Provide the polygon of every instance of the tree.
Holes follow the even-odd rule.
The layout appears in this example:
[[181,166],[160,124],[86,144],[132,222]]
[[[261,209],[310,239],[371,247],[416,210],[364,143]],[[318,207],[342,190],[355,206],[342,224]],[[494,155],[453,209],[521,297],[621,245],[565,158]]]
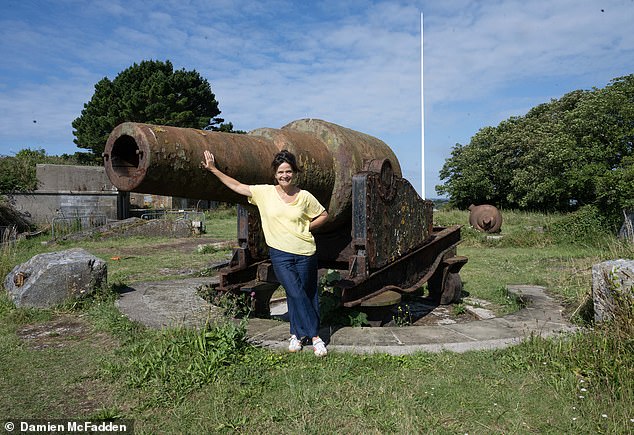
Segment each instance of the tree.
[[21,191],[32,191],[37,189],[36,170],[36,164],[44,162],[46,154],[43,149],[35,150],[27,149],[23,149],[13,156],[0,157],[0,192],[7,193]]
[[437,186],[437,192],[450,195],[450,205],[465,208],[472,203],[490,203],[505,208],[552,211],[568,211],[572,206],[594,205],[611,220],[624,209],[631,210],[634,205],[631,193],[634,189],[634,75],[613,79],[606,88],[587,91],[577,90],[564,95],[561,99],[538,105],[522,117],[513,117],[496,127],[487,127],[480,130],[467,145],[457,144],[440,172],[444,184]]
[[22,149],[13,156],[0,156],[0,194],[19,192],[29,192],[37,189],[36,165],[45,163],[52,164],[78,164],[77,157],[68,155],[58,156],[47,156],[45,150],[41,149],[32,150],[30,149]]
[[95,92],[90,101],[85,104],[80,116],[72,122],[75,138],[74,142],[78,147],[90,150],[96,159],[101,159],[108,136],[115,126],[125,121],[140,122],[181,127],[203,128],[207,126],[214,129],[228,128],[217,115],[221,113],[208,81],[200,76],[197,71],[174,70],[171,61],[162,62],[149,60],[135,64],[123,71],[112,81],[105,77],[95,85]]

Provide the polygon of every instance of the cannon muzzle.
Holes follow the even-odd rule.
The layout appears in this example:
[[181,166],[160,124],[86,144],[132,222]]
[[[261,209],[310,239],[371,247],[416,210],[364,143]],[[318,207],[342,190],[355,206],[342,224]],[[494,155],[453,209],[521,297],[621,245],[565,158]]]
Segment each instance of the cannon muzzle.
[[467,208],[470,212],[469,217],[469,224],[478,231],[489,233],[498,233],[500,232],[503,219],[500,211],[495,206],[487,204],[479,205],[472,205]]
[[297,184],[312,193],[329,211],[329,220],[325,229],[348,223],[351,217],[352,187],[352,175],[368,169],[374,161],[389,160],[393,173],[401,177],[401,169],[394,153],[385,143],[374,137],[321,120],[302,118],[279,129],[263,128],[255,130],[246,135],[135,123],[122,123],[111,132],[105,148],[104,157],[105,170],[112,183],[120,190],[246,204],[246,198],[235,193],[226,187],[212,174],[200,168],[204,150],[208,149],[215,155],[218,168],[232,177],[246,184],[269,184],[273,182],[273,172],[270,163],[277,152],[285,148],[294,153],[302,171],[297,176]]

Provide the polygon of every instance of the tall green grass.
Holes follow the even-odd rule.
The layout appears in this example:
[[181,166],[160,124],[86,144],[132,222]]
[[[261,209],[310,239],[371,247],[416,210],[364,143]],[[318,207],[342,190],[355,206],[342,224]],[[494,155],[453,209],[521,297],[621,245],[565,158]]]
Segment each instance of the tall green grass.
[[214,381],[225,367],[242,362],[248,354],[245,323],[236,324],[229,321],[219,324],[209,325],[199,330],[188,328],[170,328],[157,331],[145,331],[137,336],[135,340],[127,343],[118,351],[119,358],[112,362],[105,362],[101,374],[108,379],[121,381],[126,387],[139,389],[144,395],[141,407],[173,405],[185,399],[187,395],[204,385]]

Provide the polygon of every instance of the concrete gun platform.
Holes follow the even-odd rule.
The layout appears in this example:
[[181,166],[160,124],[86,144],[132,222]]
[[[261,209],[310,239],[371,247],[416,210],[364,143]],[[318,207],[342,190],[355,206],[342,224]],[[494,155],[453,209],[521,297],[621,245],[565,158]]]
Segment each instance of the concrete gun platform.
[[[329,350],[362,353],[385,353],[395,355],[409,354],[419,351],[436,352],[444,350],[458,352],[505,347],[517,343],[530,336],[540,336],[544,337],[571,332],[578,329],[562,317],[563,307],[545,293],[545,288],[537,286],[518,285],[509,287],[509,291],[521,297],[526,306],[517,312],[506,316],[453,324],[415,326],[322,328],[320,335],[327,342]],[[172,326],[201,327],[206,321],[219,318],[222,314],[220,308],[214,306],[198,296],[197,290],[200,286],[214,282],[215,278],[207,277],[165,281],[137,283],[122,293],[117,305],[121,312],[131,319],[150,327],[158,328]],[[248,321],[247,333],[249,339],[253,344],[284,352],[288,347],[289,323],[280,320],[252,318]]]

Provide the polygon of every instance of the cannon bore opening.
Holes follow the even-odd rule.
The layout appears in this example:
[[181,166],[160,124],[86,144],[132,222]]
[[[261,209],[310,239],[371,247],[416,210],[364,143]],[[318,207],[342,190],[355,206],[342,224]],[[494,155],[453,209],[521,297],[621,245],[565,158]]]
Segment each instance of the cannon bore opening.
[[139,168],[142,157],[142,152],[133,137],[128,135],[122,135],[114,142],[110,156],[112,168],[115,174],[122,176],[130,176],[133,172]]

